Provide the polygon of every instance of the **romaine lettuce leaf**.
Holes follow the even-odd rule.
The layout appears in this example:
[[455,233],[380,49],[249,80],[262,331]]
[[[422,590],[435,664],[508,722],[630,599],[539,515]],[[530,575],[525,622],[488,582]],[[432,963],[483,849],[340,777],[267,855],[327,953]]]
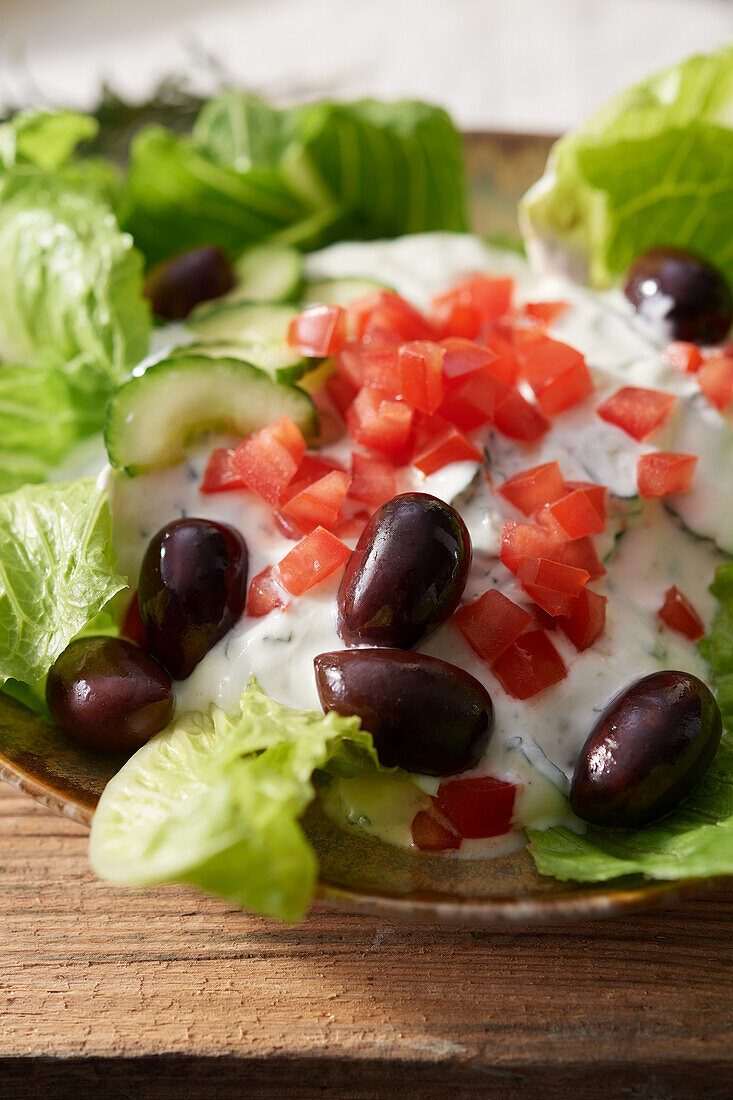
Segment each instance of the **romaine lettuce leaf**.
[[653,246],[676,246],[690,249],[717,265],[733,285],[733,241],[730,230],[733,201],[733,45],[714,54],[694,57],[661,72],[620,94],[584,124],[557,141],[550,155],[545,175],[525,196],[520,209],[529,255],[566,267],[597,286],[609,286],[620,278],[638,254]]
[[5,170],[24,164],[31,164],[49,172],[56,171],[68,163],[80,142],[93,140],[100,127],[93,117],[73,111],[20,111],[12,119],[0,125],[0,167]]
[[460,136],[443,110],[417,102],[336,104],[325,102],[279,111],[253,96],[229,91],[205,105],[189,139],[157,127],[148,127],[132,142],[124,220],[150,264],[198,243],[214,242],[233,255],[262,240],[278,240],[311,249],[342,237],[378,237],[430,229],[463,230],[467,226],[464,171]]
[[733,669],[733,560],[718,565],[711,590],[720,603],[710,633],[699,645],[710,669],[710,681],[720,704],[726,733],[717,754],[707,773],[679,809],[659,822],[638,830],[590,828],[581,835],[559,826],[545,831],[529,830],[531,852],[540,873],[577,881],[600,881],[631,873],[641,873],[650,878],[667,879],[733,874]]
[[313,891],[317,873],[317,861],[298,821],[315,794],[311,776],[318,769],[330,769],[342,776],[379,767],[370,734],[360,730],[359,719],[292,709],[270,700],[253,681],[242,697],[240,714],[229,716],[213,705],[208,714],[184,713],[138,751],[107,785],[94,816],[90,841],[90,859],[97,874],[117,884],[137,886],[176,881],[190,884],[259,913],[295,921],[303,915]]
[[126,583],[116,572],[111,540],[111,516],[107,493],[97,489],[93,480],[85,479],[73,483],[29,486],[0,497],[0,683],[10,678],[32,686],[41,680],[70,641]]

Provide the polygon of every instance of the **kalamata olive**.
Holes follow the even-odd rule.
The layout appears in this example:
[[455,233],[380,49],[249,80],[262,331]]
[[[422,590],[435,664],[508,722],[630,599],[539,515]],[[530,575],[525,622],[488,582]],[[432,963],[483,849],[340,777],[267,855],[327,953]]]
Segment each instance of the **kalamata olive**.
[[627,827],[640,826],[656,820],[676,808],[701,778],[714,756],[721,738],[722,724],[720,709],[709,688],[694,675],[676,671],[663,671],[648,675],[634,682],[609,703],[596,722],[578,757],[572,781],[570,799],[573,810],[581,819],[594,824]]
[[482,757],[493,729],[494,713],[491,697],[481,683],[462,669],[436,658],[396,649],[378,648],[322,653],[314,661],[318,691],[324,710],[361,718],[362,728],[372,733],[379,760],[386,766],[400,766],[410,771],[435,776],[452,775],[474,767]]
[[170,679],[159,663],[138,647],[127,640],[110,637],[87,637],[72,642],[57,659],[49,672],[46,691],[47,705],[57,726],[73,742],[85,748],[103,752],[133,752],[168,724],[174,712],[174,697]]
[[154,314],[165,320],[178,320],[186,318],[195,306],[201,302],[219,297],[231,289],[235,282],[234,272],[225,254],[217,246],[207,245],[186,251],[154,266],[147,275],[144,287],[144,295],[150,300]]
[[715,344],[725,337],[733,321],[733,295],[723,275],[710,263],[685,251],[671,248],[655,248],[639,256],[630,269],[625,287],[625,294],[637,312],[661,338],[705,344]]
[[176,679],[186,679],[204,656],[241,616],[245,605],[247,590],[248,554],[245,542],[240,533],[230,526],[198,518],[185,518],[171,522],[160,530],[150,542],[142,563],[138,592],[139,607],[149,650]]
[[338,594],[338,631],[347,644],[363,643],[409,649],[450,617],[458,605],[466,583],[471,563],[471,543],[469,534],[460,515],[449,505],[429,494],[412,493],[396,497],[381,507],[368,522],[348,563]]

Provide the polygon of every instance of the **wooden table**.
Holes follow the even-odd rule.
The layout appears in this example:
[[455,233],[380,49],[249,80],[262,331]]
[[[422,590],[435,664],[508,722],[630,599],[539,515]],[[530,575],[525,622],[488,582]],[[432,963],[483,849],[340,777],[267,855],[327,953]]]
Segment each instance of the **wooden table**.
[[583,926],[472,932],[417,926],[317,909],[300,927],[289,927],[249,916],[182,888],[126,893],[95,880],[86,863],[86,830],[43,809],[9,787],[0,786],[0,935],[5,953],[0,972],[0,1097],[146,1097],[253,1096],[297,1098],[328,1094],[342,1098],[420,1096],[558,1097],[730,1097],[733,1092],[733,887],[663,911]]

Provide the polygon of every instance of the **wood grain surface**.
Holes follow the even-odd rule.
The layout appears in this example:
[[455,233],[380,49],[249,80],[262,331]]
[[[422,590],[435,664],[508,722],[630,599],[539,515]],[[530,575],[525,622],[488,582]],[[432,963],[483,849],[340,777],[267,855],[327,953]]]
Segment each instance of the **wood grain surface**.
[[86,831],[3,785],[0,789],[0,1097],[50,1096],[159,1097],[232,1096],[345,1097],[466,1095],[564,1097],[573,1089],[578,1096],[730,1097],[733,1078],[733,888],[663,911],[575,927],[471,932],[417,926],[318,910],[296,928],[249,916],[186,889],[125,892],[96,881],[86,863]]

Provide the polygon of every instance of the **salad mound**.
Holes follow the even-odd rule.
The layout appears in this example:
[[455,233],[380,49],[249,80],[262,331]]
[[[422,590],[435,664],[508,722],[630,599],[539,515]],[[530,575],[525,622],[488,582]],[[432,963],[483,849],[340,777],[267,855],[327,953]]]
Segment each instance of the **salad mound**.
[[[0,451],[2,573],[0,658],[5,690],[87,749],[133,753],[103,793],[92,827],[90,856],[97,873],[127,886],[182,880],[262,913],[298,920],[313,891],[318,866],[300,821],[313,799],[341,827],[445,858],[486,858],[529,846],[540,873],[591,882],[631,873],[661,878],[732,873],[733,770],[728,737],[732,521],[721,476],[733,454],[733,351],[725,342],[733,317],[728,269],[684,180],[669,192],[675,219],[649,217],[639,237],[634,203],[615,202],[615,174],[596,171],[599,152],[644,141],[648,166],[668,181],[664,150],[671,132],[692,144],[725,129],[725,96],[693,119],[688,102],[714,74],[717,90],[733,81],[733,53],[680,65],[674,101],[650,105],[670,81],[651,80],[560,144],[523,208],[536,268],[467,234],[459,137],[442,111],[420,104],[319,104],[282,112],[234,91],[207,104],[189,138],[151,127],[136,138],[126,176],[74,149],[94,133],[95,121],[68,111],[21,115],[0,127],[0,278],[22,287],[0,318],[0,393],[8,392],[8,452]],[[625,277],[624,287],[598,295],[558,274],[581,255],[596,282]],[[54,481],[60,460],[93,470],[102,428],[108,464],[96,481]],[[554,225],[558,211],[573,209],[573,225]],[[143,360],[153,315],[153,353]]]

